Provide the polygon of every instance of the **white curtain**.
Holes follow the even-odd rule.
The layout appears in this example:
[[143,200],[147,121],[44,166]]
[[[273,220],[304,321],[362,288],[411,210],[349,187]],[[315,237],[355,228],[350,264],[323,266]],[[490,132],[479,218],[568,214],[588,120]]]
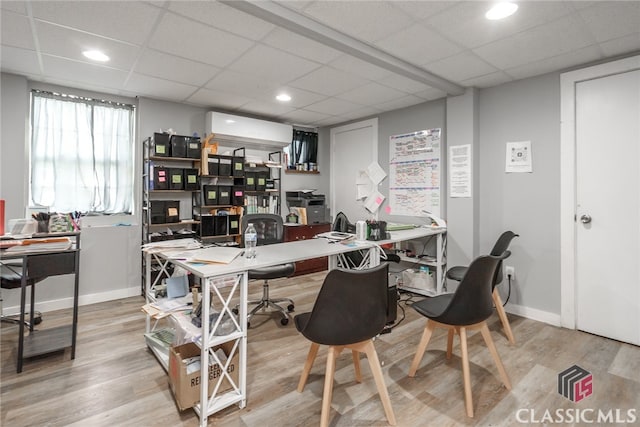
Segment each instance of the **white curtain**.
[[34,204],[49,207],[51,211],[70,212],[74,211],[108,213],[131,213],[133,193],[133,114],[131,109],[122,107],[96,104],[80,100],[67,100],[52,96],[34,94],[32,115],[31,176],[31,197]]

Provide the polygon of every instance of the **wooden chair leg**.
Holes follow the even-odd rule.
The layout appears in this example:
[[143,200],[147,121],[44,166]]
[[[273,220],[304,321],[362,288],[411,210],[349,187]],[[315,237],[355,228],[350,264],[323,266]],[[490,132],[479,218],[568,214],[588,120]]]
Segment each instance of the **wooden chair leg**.
[[515,344],[515,339],[511,329],[510,324],[505,311],[503,305],[500,295],[499,295],[497,287],[494,287],[492,295],[496,310],[499,317],[503,326],[504,330],[509,342],[512,344]]
[[480,331],[491,354],[497,367],[498,371],[503,382],[505,386],[509,390],[511,390],[511,383],[502,363],[494,343],[492,339],[486,322],[483,322]]
[[471,391],[470,374],[468,352],[466,327],[460,327],[459,329],[461,349],[462,362],[463,378],[464,387],[465,401],[466,412],[468,417],[473,418],[474,415],[473,410],[473,405]]
[[388,392],[385,383],[379,360],[372,340],[369,340],[365,346],[365,350],[369,364],[375,380],[376,384],[384,409],[389,425],[396,426],[396,421],[395,416],[392,408]]
[[327,358],[323,396],[321,416],[321,427],[328,427],[329,423],[329,418],[331,406],[332,392],[334,376],[335,372],[336,360],[342,350],[343,347],[330,346]]
[[311,343],[307,358],[300,378],[297,390],[299,392],[303,391],[311,369],[313,365],[316,356],[319,348],[319,344],[315,343]]
[[410,367],[408,377],[414,377],[424,354],[433,332],[435,328],[435,324],[431,320],[427,320],[427,323],[424,330],[414,358]]
[[354,365],[355,375],[356,382],[361,383],[362,381],[361,369],[360,364],[360,354],[357,350],[352,350],[352,356]]
[[448,331],[447,344],[447,348],[446,357],[449,361],[450,360],[452,356],[452,351],[454,335],[454,328],[450,328]]

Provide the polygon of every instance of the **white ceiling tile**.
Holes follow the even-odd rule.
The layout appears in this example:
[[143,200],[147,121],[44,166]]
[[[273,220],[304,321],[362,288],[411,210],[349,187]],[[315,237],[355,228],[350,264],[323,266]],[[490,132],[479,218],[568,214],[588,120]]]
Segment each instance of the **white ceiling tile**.
[[373,82],[352,90],[336,95],[337,98],[363,105],[373,105],[398,99],[404,97],[405,93],[401,92]]
[[315,123],[326,119],[330,117],[330,115],[307,110],[303,109],[299,109],[294,111],[287,113],[285,117],[281,117],[281,119],[286,119],[290,124],[304,125],[315,126]]
[[140,45],[147,39],[150,30],[160,14],[160,9],[139,1],[32,1],[31,3],[34,17],[53,23],[83,30],[92,33]]
[[171,13],[166,13],[149,42],[149,46],[157,50],[220,67],[224,67],[236,59],[251,47],[255,43],[251,41],[182,17]]
[[410,94],[431,88],[427,85],[397,74],[392,74],[378,81],[379,83],[397,90]]
[[275,91],[266,93],[263,95],[257,95],[256,98],[260,100],[272,102],[276,95],[281,93],[285,93],[291,96],[293,98],[287,104],[296,108],[301,108],[327,98],[327,96],[320,94],[288,86],[281,86]]
[[423,103],[426,101],[419,97],[412,95],[406,95],[404,97],[390,101],[381,103],[376,105],[376,107],[383,111],[390,111],[407,107]]
[[467,51],[461,53],[427,65],[426,68],[433,73],[451,81],[460,82],[475,77],[491,73],[497,71],[496,68],[488,64],[471,52]]
[[321,120],[317,121],[315,125],[319,127],[327,127],[345,122],[346,120],[340,116],[329,116],[328,118]]
[[188,98],[188,102],[213,108],[217,108],[234,110],[250,101],[250,98],[221,91],[201,88],[190,97]]
[[393,4],[395,7],[399,8],[409,15],[417,20],[423,20],[441,12],[456,5],[459,0],[437,1],[429,0],[431,1],[394,1]]
[[332,67],[345,72],[372,80],[376,80],[382,78],[391,74],[391,72],[385,69],[364,61],[358,58],[344,54],[328,64]]
[[126,70],[131,69],[138,54],[138,47],[106,38],[56,25],[46,23],[42,21],[36,21],[36,27],[37,35],[39,42],[41,52],[48,54],[62,57],[93,64],[94,63],[82,55],[83,50],[99,49],[111,58],[107,65],[110,67]]
[[413,94],[425,100],[433,100],[443,98],[447,96],[447,93],[438,89],[434,88],[432,88],[419,92]]
[[335,98],[329,98],[327,99],[310,105],[305,108],[307,110],[333,115],[340,115],[361,107],[361,105],[355,104],[350,102]]
[[462,82],[463,85],[469,87],[485,88],[502,84],[513,80],[513,78],[504,72],[502,71],[495,72],[480,76],[469,79]]
[[314,62],[289,54],[285,52],[265,45],[257,44],[240,58],[228,67],[229,69],[258,76],[272,82],[285,83],[302,76],[321,66]]
[[253,100],[241,106],[239,110],[243,112],[248,113],[260,115],[267,117],[274,118],[281,115],[285,114],[296,109],[289,105],[283,104],[278,104],[275,102],[271,102],[253,101]]
[[297,34],[282,28],[277,28],[266,36],[261,42],[268,45],[291,53],[304,58],[312,60],[319,63],[325,64],[342,55],[342,52],[326,46],[320,43]]
[[174,81],[191,85],[200,86],[204,84],[220,71],[220,69],[209,65],[177,57],[149,49],[146,49],[142,54],[138,60],[135,67],[135,71],[142,74]]
[[374,1],[317,1],[305,8],[304,13],[324,23],[328,26],[365,41],[372,42],[388,36],[411,24],[411,18],[401,10],[393,7],[390,2]]
[[602,42],[622,37],[623,36],[637,34],[640,29],[640,1],[610,1],[608,2],[601,2],[592,7],[582,9],[579,13],[587,25],[590,31],[595,37],[597,41]]
[[18,74],[40,74],[40,67],[36,51],[6,46],[2,46],[0,50],[0,63],[2,67],[2,72],[8,72]]
[[559,18],[566,15],[572,11],[571,2],[553,1],[540,1],[518,2],[519,8],[515,14],[503,20],[493,21],[487,20],[484,15],[494,2],[480,1],[465,1],[432,17],[428,21],[428,25],[436,29],[444,36],[468,48],[472,48],[513,35],[525,30]]
[[496,41],[474,49],[474,52],[488,62],[501,69],[511,68],[577,50],[590,45],[595,42],[579,19],[574,16],[570,16],[524,31],[510,38]]
[[260,77],[232,70],[224,69],[206,84],[206,88],[220,91],[239,94],[249,97],[253,95],[264,95],[277,90],[279,86],[277,83],[268,81]]
[[382,111],[372,107],[363,107],[358,109],[350,111],[350,112],[342,115],[344,120],[363,119],[367,117],[377,115]]
[[453,55],[462,51],[462,48],[446,39],[434,31],[430,30],[419,24],[415,24],[406,28],[399,32],[376,42],[375,45],[381,48],[391,54],[414,64],[421,65],[441,59]]
[[286,0],[282,1],[278,0],[277,3],[281,4],[291,9],[296,10],[302,10],[307,7],[311,4],[313,3],[313,1],[301,0]]
[[125,89],[153,98],[159,99],[178,100],[182,101],[187,99],[198,89],[194,86],[184,84],[133,73],[125,85]]
[[288,85],[295,87],[314,92],[331,96],[350,90],[367,83],[369,81],[326,66],[312,72]]
[[627,36],[601,43],[600,42],[600,46],[603,52],[607,56],[615,56],[624,54],[636,51],[640,51],[640,33],[635,33]]
[[213,1],[174,1],[169,4],[169,9],[175,12],[195,20],[228,32],[254,40],[259,40],[276,27],[274,25],[263,20],[252,16],[221,3]]
[[504,70],[516,79],[521,79],[543,74],[554,71],[561,70],[601,59],[602,57],[601,51],[597,45],[593,45],[580,49],[550,58],[546,58],[538,61]]
[[28,17],[10,12],[3,11],[0,16],[1,29],[0,30],[0,40],[3,46],[9,46],[32,50],[35,49],[33,38],[31,31],[31,26]]
[[2,12],[7,11],[13,12],[24,15],[27,15],[26,3],[23,1],[10,1],[4,0],[0,2],[0,8]]
[[95,84],[101,88],[122,88],[127,77],[127,73],[123,71],[98,65],[85,63],[47,55],[42,55],[43,69],[45,75],[51,78],[67,81],[70,86],[75,88],[78,83]]

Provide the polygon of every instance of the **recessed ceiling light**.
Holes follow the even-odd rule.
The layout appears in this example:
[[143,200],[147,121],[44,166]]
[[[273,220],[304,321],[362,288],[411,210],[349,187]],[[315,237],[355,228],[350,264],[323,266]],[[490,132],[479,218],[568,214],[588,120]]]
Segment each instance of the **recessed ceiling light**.
[[516,12],[518,8],[518,4],[507,2],[503,2],[495,5],[488,11],[486,12],[485,17],[490,20],[499,20],[510,16]]
[[98,50],[88,50],[82,52],[84,56],[92,60],[102,62],[106,62],[110,60],[110,59],[107,55],[102,52]]
[[287,102],[291,100],[293,98],[287,94],[283,93],[278,95],[277,94],[276,99],[279,101],[283,102]]

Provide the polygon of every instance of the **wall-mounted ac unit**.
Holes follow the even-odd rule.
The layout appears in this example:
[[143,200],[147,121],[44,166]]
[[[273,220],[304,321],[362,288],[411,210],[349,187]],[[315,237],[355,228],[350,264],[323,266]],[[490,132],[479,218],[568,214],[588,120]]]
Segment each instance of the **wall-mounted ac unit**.
[[293,129],[291,125],[222,113],[216,112],[208,112],[206,115],[206,133],[215,133],[214,141],[217,141],[220,145],[235,147],[241,146],[249,148],[262,149],[275,149],[279,150],[291,143],[293,134]]

